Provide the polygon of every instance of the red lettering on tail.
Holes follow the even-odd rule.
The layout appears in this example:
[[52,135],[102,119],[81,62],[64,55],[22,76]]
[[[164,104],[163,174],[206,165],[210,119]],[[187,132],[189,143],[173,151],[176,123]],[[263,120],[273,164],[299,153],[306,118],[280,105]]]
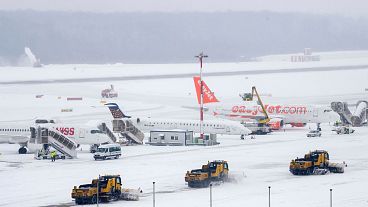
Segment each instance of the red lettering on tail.
[[[203,80],[202,79],[203,93],[203,102],[204,104],[208,103],[219,102],[212,91],[211,91]],[[200,104],[201,88],[201,84],[200,77],[198,76],[197,76],[193,77],[193,78],[196,90],[197,98],[199,104]]]

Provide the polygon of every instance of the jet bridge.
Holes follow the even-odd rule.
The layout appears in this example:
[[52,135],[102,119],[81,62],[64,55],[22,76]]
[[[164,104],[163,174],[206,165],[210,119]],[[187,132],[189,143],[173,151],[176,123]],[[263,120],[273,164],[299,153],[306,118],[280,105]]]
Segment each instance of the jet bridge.
[[351,113],[351,112],[348,107],[348,103],[344,102],[332,102],[331,105],[332,110],[339,114],[341,120],[343,124],[347,125],[351,125],[355,127],[362,126],[363,123],[367,120],[368,116],[368,102],[366,101],[358,101],[354,113]]
[[119,133],[124,137],[130,141],[137,144],[142,144],[143,142],[144,137],[144,133],[137,128],[130,119],[115,119],[112,121],[113,125],[113,132],[118,133]]
[[338,113],[343,124],[349,125],[352,124],[351,121],[352,114],[351,113],[346,102],[332,102],[331,105],[331,109],[337,113]]
[[355,126],[360,126],[367,120],[368,116],[368,102],[366,101],[359,101],[351,119],[352,125]]
[[34,141],[36,145],[37,144],[46,144],[50,145],[59,152],[70,158],[77,158],[77,153],[76,149],[78,145],[72,140],[55,129],[46,127],[42,127],[40,126],[37,128],[31,127],[31,137],[30,141]]

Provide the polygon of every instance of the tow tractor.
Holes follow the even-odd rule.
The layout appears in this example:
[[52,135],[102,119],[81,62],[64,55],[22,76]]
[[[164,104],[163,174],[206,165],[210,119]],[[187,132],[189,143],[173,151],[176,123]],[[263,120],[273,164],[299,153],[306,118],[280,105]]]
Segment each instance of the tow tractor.
[[336,132],[338,134],[351,134],[355,132],[355,130],[349,125],[343,124],[339,122],[336,122],[333,127],[332,131]]

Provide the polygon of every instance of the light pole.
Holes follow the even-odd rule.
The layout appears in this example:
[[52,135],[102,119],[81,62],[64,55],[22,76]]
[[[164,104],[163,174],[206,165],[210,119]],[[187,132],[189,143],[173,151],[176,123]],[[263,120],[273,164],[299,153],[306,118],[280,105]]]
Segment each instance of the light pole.
[[210,184],[210,207],[212,207],[212,184]]
[[97,200],[96,201],[97,207],[99,207],[99,189],[100,175],[98,176],[97,187]]
[[153,182],[153,207],[155,207],[155,182]]
[[271,186],[268,186],[269,194],[269,207],[271,206],[271,201],[270,192]]
[[330,207],[332,207],[332,189],[330,189]]
[[202,71],[203,62],[203,58],[207,58],[208,56],[203,54],[203,52],[202,51],[199,55],[195,56],[195,57],[199,59],[200,65],[200,137],[204,142],[203,127],[203,95],[204,97],[203,90]]

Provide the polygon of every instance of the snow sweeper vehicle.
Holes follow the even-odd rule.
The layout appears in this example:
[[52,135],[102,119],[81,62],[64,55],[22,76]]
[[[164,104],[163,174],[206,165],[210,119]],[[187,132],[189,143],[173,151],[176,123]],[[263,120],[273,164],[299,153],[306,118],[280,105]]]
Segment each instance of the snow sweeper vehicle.
[[227,181],[228,177],[228,172],[229,170],[227,161],[221,160],[214,160],[216,161],[209,162],[205,165],[202,165],[202,168],[189,171],[188,170],[185,177],[185,181],[188,182],[188,186],[194,188],[208,187],[212,182]]
[[329,162],[329,155],[327,151],[323,150],[315,150],[317,151],[312,151],[307,154],[305,154],[304,158],[298,158],[290,162],[289,171],[294,175],[311,175],[315,174],[319,175],[323,175],[329,172],[334,173],[344,173],[344,167],[347,167],[346,166],[345,162],[341,163],[333,163]]
[[72,190],[71,196],[75,201],[76,205],[85,204],[91,204],[99,202],[107,202],[119,200],[139,200],[139,193],[141,193],[140,189],[136,190],[132,189],[123,189],[120,175],[106,175],[101,177],[100,175],[98,179],[93,179],[91,184],[85,184],[78,186],[80,187],[75,186]]

